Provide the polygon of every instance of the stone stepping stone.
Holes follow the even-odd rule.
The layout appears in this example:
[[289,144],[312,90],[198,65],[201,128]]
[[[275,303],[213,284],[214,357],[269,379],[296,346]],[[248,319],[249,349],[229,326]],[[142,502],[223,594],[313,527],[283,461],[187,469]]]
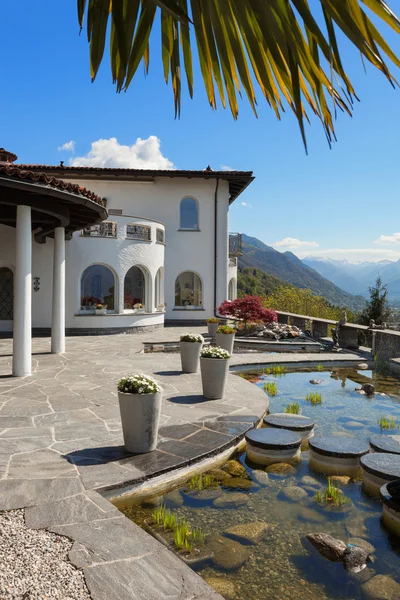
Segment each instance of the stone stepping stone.
[[383,523],[391,532],[400,537],[400,499],[393,497],[390,491],[390,483],[383,485],[380,489],[379,496],[382,502],[383,510]]
[[298,433],[303,440],[307,440],[314,435],[314,428],[315,424],[312,420],[306,416],[286,413],[274,413],[264,417],[263,421],[266,426],[271,428],[284,429]]
[[373,435],[370,440],[370,447],[372,452],[397,454],[400,455],[400,435]]
[[256,464],[265,465],[270,465],[281,462],[285,463],[300,459],[301,438],[299,433],[286,430],[286,429],[265,428],[261,429],[253,429],[246,433],[247,451],[247,456],[249,460]]
[[310,457],[310,466],[315,470],[330,475],[346,475],[354,478],[360,474],[360,459],[369,452],[369,447],[366,442],[352,438],[340,437],[332,435],[323,437],[313,438],[309,440]]
[[363,456],[360,461],[363,472],[363,481],[364,489],[370,494],[375,497],[379,497],[380,489],[381,487],[389,482],[400,478],[400,457],[398,454],[382,453],[370,453],[370,454]]

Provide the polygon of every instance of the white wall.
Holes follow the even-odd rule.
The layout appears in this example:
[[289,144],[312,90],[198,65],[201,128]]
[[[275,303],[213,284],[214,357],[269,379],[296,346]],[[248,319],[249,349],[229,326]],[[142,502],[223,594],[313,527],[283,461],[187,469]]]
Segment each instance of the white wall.
[[[66,328],[128,326],[138,321],[138,316],[126,315],[101,317],[101,321],[93,317],[80,315],[80,278],[85,268],[96,263],[105,264],[113,269],[117,278],[116,308],[123,313],[123,284],[125,275],[131,266],[141,266],[148,276],[147,287],[151,287],[146,309],[154,311],[154,281],[158,268],[164,267],[166,319],[192,319],[203,320],[214,315],[214,214],[215,180],[168,178],[156,178],[154,183],[128,181],[72,180],[107,199],[107,209],[123,209],[123,216],[110,215],[108,220],[118,223],[118,238],[81,237],[78,232],[66,244]],[[32,293],[32,327],[50,327],[51,320],[53,247],[53,240],[48,239],[44,245],[33,242],[32,261],[32,276],[40,277],[40,290]],[[228,276],[228,226],[229,190],[227,181],[219,181],[217,216],[217,306],[227,298]],[[193,271],[199,275],[203,283],[203,306],[201,310],[175,310],[175,282],[178,275],[185,271]],[[179,231],[180,200],[188,196],[194,197],[199,203],[199,231]],[[15,262],[15,228],[0,225],[0,266],[9,266],[13,269]],[[152,227],[152,242],[145,242],[125,239],[126,224],[139,221]],[[156,242],[155,228],[165,226],[165,246]],[[158,323],[162,314],[158,313],[152,318],[140,317],[149,324]],[[11,330],[12,323],[0,321],[0,330]]]

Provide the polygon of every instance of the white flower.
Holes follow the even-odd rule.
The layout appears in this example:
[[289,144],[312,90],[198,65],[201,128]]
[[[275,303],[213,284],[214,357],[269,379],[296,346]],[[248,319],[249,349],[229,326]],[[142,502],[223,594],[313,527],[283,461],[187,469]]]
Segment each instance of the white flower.
[[204,358],[228,359],[232,356],[227,351],[219,347],[207,346],[208,347],[204,347],[201,353],[201,357]]
[[126,393],[137,394],[151,394],[163,391],[154,378],[140,373],[133,376],[126,377],[121,379],[118,383],[117,387],[119,391]]

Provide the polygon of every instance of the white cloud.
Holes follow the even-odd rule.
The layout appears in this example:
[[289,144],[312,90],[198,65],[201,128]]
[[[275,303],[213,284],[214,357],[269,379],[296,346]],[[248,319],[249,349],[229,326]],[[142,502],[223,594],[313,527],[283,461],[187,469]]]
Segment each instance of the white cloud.
[[273,246],[278,247],[292,248],[292,249],[304,247],[317,247],[318,243],[314,241],[303,241],[296,238],[287,237],[275,243],[274,242]]
[[116,138],[102,139],[92,142],[90,151],[85,156],[81,156],[70,159],[71,166],[86,166],[127,168],[146,169],[174,169],[175,167],[171,161],[163,155],[160,149],[160,140],[155,136],[150,136],[146,139],[137,138],[135,144],[129,145],[121,145]]
[[240,202],[241,206],[246,207],[252,208],[250,207],[252,206],[248,203],[244,201],[242,201]]
[[334,259],[346,260],[356,262],[361,262],[368,261],[375,262],[383,260],[390,260],[395,261],[400,259],[400,250],[395,250],[387,248],[330,248],[332,249],[316,250],[303,250],[295,251],[295,253],[299,258],[303,258],[306,256],[319,256],[328,257]]
[[392,235],[382,235],[373,242],[376,244],[399,244],[400,242],[400,233],[395,233]]
[[232,171],[236,170],[234,168],[224,164],[221,164],[220,167],[221,171]]
[[71,140],[67,142],[58,147],[58,151],[63,151],[74,152],[75,148],[75,141]]

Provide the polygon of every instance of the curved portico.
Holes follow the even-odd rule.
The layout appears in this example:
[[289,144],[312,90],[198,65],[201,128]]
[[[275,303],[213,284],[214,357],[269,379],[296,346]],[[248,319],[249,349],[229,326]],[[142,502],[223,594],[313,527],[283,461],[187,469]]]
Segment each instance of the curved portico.
[[16,228],[15,251],[13,326],[13,376],[31,375],[32,285],[32,242],[45,243],[46,238],[54,238],[53,263],[52,309],[52,329],[51,350],[53,354],[63,352],[65,348],[65,238],[71,236],[73,232],[103,221],[107,216],[106,201],[85,188],[50,177],[43,173],[33,172],[12,164],[17,158],[15,154],[0,148],[0,224]]

